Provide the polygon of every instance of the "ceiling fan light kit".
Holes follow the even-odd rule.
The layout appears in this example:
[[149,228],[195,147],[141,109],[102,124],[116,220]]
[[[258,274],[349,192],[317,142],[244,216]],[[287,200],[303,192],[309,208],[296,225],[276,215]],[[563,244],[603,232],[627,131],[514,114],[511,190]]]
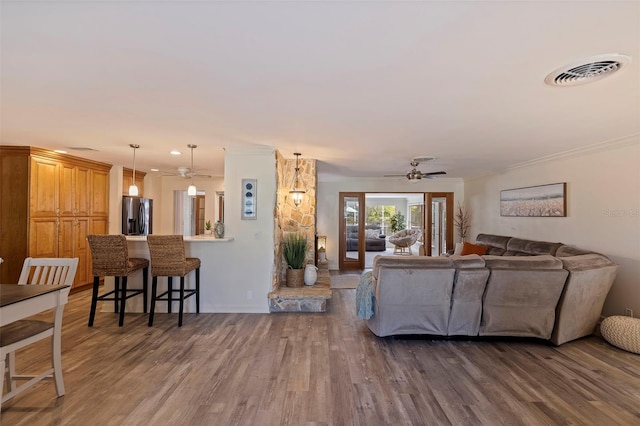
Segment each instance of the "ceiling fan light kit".
[[440,175],[444,175],[447,173],[443,171],[433,172],[427,172],[427,173],[417,170],[419,163],[418,159],[426,159],[429,161],[435,159],[435,157],[415,157],[410,163],[412,169],[405,174],[391,175],[385,175],[385,177],[405,177],[408,181],[412,183],[416,183],[422,180],[423,178],[428,179],[432,179]]

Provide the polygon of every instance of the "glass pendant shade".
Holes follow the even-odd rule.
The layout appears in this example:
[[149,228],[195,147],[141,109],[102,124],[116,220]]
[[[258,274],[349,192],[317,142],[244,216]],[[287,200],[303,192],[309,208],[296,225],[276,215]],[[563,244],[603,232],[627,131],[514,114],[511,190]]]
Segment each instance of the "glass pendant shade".
[[302,153],[293,153],[296,157],[296,166],[291,189],[289,192],[291,196],[293,202],[296,207],[300,206],[303,200],[304,195],[307,191],[303,180],[299,172],[299,157]]
[[140,145],[136,144],[130,144],[130,146],[133,150],[133,160],[132,179],[132,183],[129,188],[129,196],[138,196],[139,194],[138,187],[136,186],[135,173],[135,169],[136,149],[140,148]]
[[193,182],[193,174],[195,174],[194,168],[193,151],[198,146],[193,144],[191,144],[186,145],[190,148],[191,152],[191,170],[190,168],[191,180],[190,184],[188,187],[187,191],[187,195],[191,197],[195,197],[197,195],[197,191],[196,187]]
[[291,190],[290,193],[295,206],[299,206],[301,203],[302,202],[305,191],[297,191]]

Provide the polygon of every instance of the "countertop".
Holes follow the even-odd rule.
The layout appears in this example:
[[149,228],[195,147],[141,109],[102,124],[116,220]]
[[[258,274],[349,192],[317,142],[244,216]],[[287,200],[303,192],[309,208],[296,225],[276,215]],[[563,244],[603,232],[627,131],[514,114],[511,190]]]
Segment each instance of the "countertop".
[[[221,243],[230,242],[235,239],[232,237],[216,238],[213,236],[197,235],[199,236],[183,236],[185,242],[204,243]],[[145,242],[147,238],[144,236],[126,236],[127,241],[131,241],[133,242],[138,241]]]

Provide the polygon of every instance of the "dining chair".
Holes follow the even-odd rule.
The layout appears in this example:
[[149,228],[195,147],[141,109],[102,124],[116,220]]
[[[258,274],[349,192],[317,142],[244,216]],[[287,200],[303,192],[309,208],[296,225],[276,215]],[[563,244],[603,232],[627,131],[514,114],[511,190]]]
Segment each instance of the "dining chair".
[[[6,370],[5,375],[9,393],[12,394],[18,391],[16,380],[29,380],[19,388],[23,390],[28,388],[43,378],[54,380],[58,397],[64,395],[64,388],[60,355],[60,338],[54,336],[54,322],[31,319],[23,319],[11,323],[0,328],[0,359],[5,359]],[[17,285],[64,285],[71,286],[74,280],[79,258],[35,258],[27,257],[24,262],[22,270]],[[50,336],[52,343],[52,368],[38,375],[30,374],[16,374],[15,352],[20,349]],[[9,394],[2,397],[3,401],[9,398]],[[60,309],[58,315],[62,315],[62,309]]]
[[[153,326],[156,301],[166,301],[168,305],[167,312],[171,313],[172,300],[179,301],[178,327],[182,326],[184,306],[184,300],[194,295],[196,299],[196,313],[200,312],[200,269],[201,261],[197,258],[186,258],[184,241],[182,235],[148,235],[147,240],[151,261],[152,288],[151,295],[151,303],[148,326]],[[185,277],[191,270],[195,270],[195,288],[185,289]],[[167,276],[167,290],[157,295],[157,282],[159,276]],[[180,277],[180,288],[175,290],[172,286],[173,276]],[[178,297],[173,297],[173,293],[179,293]]]
[[[129,258],[126,237],[122,235],[88,235],[87,239],[91,250],[93,267],[92,272],[94,277],[92,297],[88,327],[93,326],[98,301],[110,300],[114,301],[114,312],[119,313],[119,326],[123,326],[126,303],[127,299],[140,295],[143,295],[143,312],[147,313],[147,293],[149,260],[142,258]],[[128,288],[128,276],[138,270],[142,270],[143,278],[142,288]],[[100,277],[115,277],[114,289],[99,295]]]

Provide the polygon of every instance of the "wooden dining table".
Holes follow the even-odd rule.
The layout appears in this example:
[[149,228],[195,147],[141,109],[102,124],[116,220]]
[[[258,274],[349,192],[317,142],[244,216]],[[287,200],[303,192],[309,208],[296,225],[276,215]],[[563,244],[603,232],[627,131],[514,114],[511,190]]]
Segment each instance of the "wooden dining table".
[[[2,403],[25,390],[55,371],[57,371],[55,383],[58,396],[62,396],[65,392],[62,378],[61,357],[61,332],[63,309],[68,300],[70,286],[64,285],[53,286],[47,285],[32,285],[0,284],[0,327],[4,326],[48,310],[53,309],[54,326],[52,352],[53,368],[2,396],[1,401]],[[5,366],[5,356],[0,358],[0,390],[3,389]]]

